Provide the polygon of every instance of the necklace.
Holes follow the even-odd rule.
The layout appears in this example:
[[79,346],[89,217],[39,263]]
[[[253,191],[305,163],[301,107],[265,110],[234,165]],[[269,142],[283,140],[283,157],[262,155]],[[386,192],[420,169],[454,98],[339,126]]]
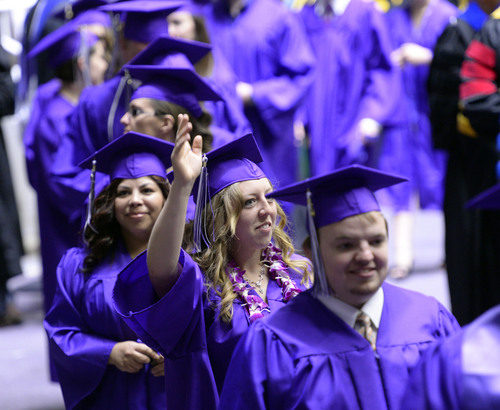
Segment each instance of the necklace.
[[263,295],[261,282],[264,276],[266,266],[269,270],[269,278],[275,281],[280,286],[282,293],[282,300],[286,303],[301,292],[287,271],[288,267],[282,258],[282,251],[271,243],[262,252],[262,262],[261,272],[257,281],[249,281],[244,277],[245,271],[238,267],[233,259],[228,262],[226,268],[226,273],[232,283],[233,289],[241,301],[249,316],[250,323],[260,318],[264,317],[264,312],[270,313],[270,309],[267,303],[262,300],[259,293],[253,294],[249,293],[252,289],[251,283],[253,282],[254,288],[258,288]]
[[259,278],[256,282],[248,278],[245,273],[243,276],[246,282],[247,282],[255,288],[259,293],[263,295],[264,293],[262,287],[262,281],[264,277],[265,269],[264,265],[261,265],[260,274],[259,273]]

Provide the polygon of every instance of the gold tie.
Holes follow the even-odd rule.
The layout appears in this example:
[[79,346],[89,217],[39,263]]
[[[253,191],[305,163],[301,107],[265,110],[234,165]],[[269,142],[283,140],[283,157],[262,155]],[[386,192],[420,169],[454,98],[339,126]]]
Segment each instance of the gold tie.
[[324,14],[323,17],[326,21],[330,21],[332,20],[334,16],[334,12],[332,7],[330,3],[328,2],[325,6]]
[[373,350],[376,351],[376,336],[374,330],[373,332],[372,323],[370,318],[365,312],[360,312],[357,317],[355,322],[354,329],[364,337],[370,344]]

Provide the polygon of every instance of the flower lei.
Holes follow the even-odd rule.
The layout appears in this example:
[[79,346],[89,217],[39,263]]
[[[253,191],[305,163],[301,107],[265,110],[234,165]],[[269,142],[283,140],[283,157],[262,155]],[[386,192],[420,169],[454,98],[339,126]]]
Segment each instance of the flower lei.
[[[249,293],[253,288],[250,285],[244,278],[245,271],[238,267],[235,262],[232,260],[227,263],[226,272],[232,284],[234,291],[244,303],[243,305],[249,314],[249,318],[251,323],[264,316],[263,311],[271,312],[267,303],[263,301],[259,295],[253,295]],[[287,266],[282,258],[282,251],[271,243],[262,251],[262,263],[268,267],[271,279],[275,280],[282,290],[283,300],[285,303],[300,293],[301,291],[287,273]]]

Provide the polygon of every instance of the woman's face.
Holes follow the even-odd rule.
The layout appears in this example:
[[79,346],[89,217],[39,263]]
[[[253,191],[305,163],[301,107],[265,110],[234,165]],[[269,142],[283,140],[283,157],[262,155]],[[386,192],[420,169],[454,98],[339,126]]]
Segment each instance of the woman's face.
[[272,187],[267,178],[257,180],[243,181],[239,183],[239,189],[243,198],[243,208],[237,222],[235,239],[233,241],[233,251],[251,252],[265,248],[271,241],[275,226],[277,217],[277,209],[275,200],[266,197],[266,194],[272,191]]
[[129,102],[129,110],[123,116],[120,121],[124,126],[124,132],[132,131],[148,135],[159,138],[162,138],[161,132],[161,128],[163,124],[163,116],[156,115],[151,99],[147,98],[138,98]]
[[196,29],[195,22],[190,12],[183,11],[179,11],[170,14],[167,18],[168,26],[168,31],[170,36],[190,40],[196,40]]
[[94,51],[90,54],[89,61],[89,67],[90,77],[92,85],[97,85],[103,83],[105,79],[105,75],[109,67],[109,61],[110,57],[108,52],[106,50],[104,42],[100,40],[93,45]]
[[158,184],[150,176],[147,176],[135,179],[125,179],[118,185],[114,205],[114,210],[116,219],[121,227],[122,233],[125,239],[130,238],[148,240],[154,223],[158,217],[165,200]]

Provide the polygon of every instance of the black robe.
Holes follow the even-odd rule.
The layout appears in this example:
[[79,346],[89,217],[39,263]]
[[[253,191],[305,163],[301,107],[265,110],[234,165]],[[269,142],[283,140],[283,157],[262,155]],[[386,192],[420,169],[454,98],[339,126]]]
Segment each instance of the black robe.
[[[468,200],[497,182],[496,166],[497,162],[496,137],[498,130],[498,113],[495,122],[491,121],[495,104],[500,103],[500,96],[497,91],[495,97],[484,94],[472,96],[468,94],[473,86],[478,91],[476,80],[469,76],[471,64],[478,65],[482,62],[470,60],[471,50],[479,44],[474,39],[463,56],[464,62],[461,68],[461,79],[454,85],[449,83],[454,77],[448,76],[448,83],[444,77],[434,79],[434,88],[439,82],[442,89],[447,87],[458,95],[459,82],[461,102],[465,108],[463,112],[473,128],[469,130],[463,127],[450,127],[441,129],[441,135],[449,135],[449,145],[444,144],[439,148],[447,148],[449,155],[444,202],[446,259],[452,311],[461,325],[465,325],[496,304],[500,303],[500,242],[497,238],[500,227],[500,212],[465,209],[465,205]],[[461,16],[459,24],[466,27],[472,21],[478,22],[478,13],[483,13],[476,4],[471,3],[468,10]],[[451,63],[453,59],[436,49],[433,60],[441,58]],[[487,22],[478,37],[484,39],[485,30],[489,30]],[[496,38],[496,50],[500,51],[500,40]],[[442,138],[436,133],[439,142],[443,142]],[[440,112],[433,114],[436,118],[440,116]],[[499,21],[495,25],[500,28]],[[446,105],[441,101],[441,107]]]
[[[20,258],[23,252],[19,219],[7,154],[4,138],[0,128],[0,314],[4,313],[5,307],[5,301],[6,283],[9,278],[21,273]],[[10,67],[5,50],[0,47],[0,118],[13,113],[15,97],[14,85],[10,76]]]

